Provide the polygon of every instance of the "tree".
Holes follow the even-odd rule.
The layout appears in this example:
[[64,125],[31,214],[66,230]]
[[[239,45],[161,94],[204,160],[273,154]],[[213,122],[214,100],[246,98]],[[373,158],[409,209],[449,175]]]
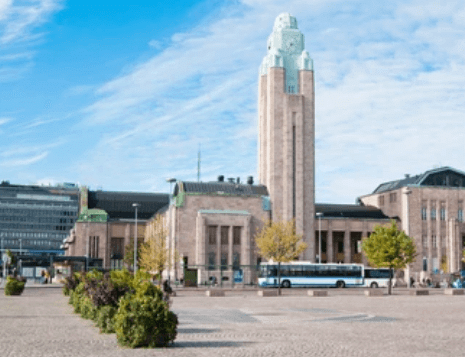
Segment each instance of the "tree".
[[[370,264],[376,267],[388,267],[392,272],[392,269],[402,269],[415,260],[416,254],[416,249],[415,244],[412,238],[406,235],[404,231],[398,230],[396,223],[393,219],[390,225],[382,226],[378,225],[374,227],[374,231],[369,238],[365,239],[362,244],[362,248]],[[392,276],[390,275],[389,281],[388,294],[391,295]]]
[[266,259],[271,260],[278,263],[278,284],[279,294],[281,294],[281,274],[280,269],[281,263],[291,261],[295,259],[307,248],[307,244],[302,241],[302,235],[298,235],[296,232],[294,220],[287,221],[283,220],[275,221],[267,220],[261,231],[256,234],[255,239],[259,254]]
[[[130,242],[124,247],[124,255],[123,262],[127,265],[129,269],[134,266],[134,238],[130,238]],[[140,263],[140,255],[142,247],[145,243],[138,240],[137,253],[137,261],[139,265]]]
[[[145,242],[141,249],[140,256],[140,267],[146,271],[161,277],[163,272],[166,268],[170,268],[171,258],[170,260],[171,252],[167,243],[169,232],[165,219],[161,215],[157,215],[155,219],[146,226]],[[161,285],[161,279],[159,279],[159,285]]]

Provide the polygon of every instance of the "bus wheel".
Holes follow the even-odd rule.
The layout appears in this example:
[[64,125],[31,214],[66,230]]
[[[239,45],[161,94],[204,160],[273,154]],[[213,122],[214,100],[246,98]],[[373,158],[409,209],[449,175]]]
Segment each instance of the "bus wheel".
[[336,286],[338,288],[344,288],[345,286],[345,285],[344,281],[337,281]]
[[285,288],[290,288],[291,286],[291,285],[290,281],[286,280],[285,279],[282,283],[282,287]]
[[373,288],[378,288],[378,284],[376,282],[372,282],[374,283],[371,283],[370,287]]

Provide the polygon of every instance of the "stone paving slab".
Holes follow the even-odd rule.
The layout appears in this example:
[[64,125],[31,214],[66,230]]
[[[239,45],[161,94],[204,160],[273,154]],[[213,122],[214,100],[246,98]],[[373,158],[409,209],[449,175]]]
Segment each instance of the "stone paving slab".
[[0,294],[0,353],[1,357],[85,356],[287,356],[464,356],[465,317],[464,311],[465,296],[447,296],[440,294],[418,297],[405,294],[373,299],[360,295],[347,294],[331,295],[324,299],[312,299],[305,295],[293,294],[265,299],[246,293],[219,299],[206,298],[204,294],[178,296],[173,299],[173,309],[179,316],[178,336],[173,347],[162,349],[130,349],[118,347],[114,334],[100,334],[92,322],[75,315],[60,289],[27,289],[20,297],[6,297]]

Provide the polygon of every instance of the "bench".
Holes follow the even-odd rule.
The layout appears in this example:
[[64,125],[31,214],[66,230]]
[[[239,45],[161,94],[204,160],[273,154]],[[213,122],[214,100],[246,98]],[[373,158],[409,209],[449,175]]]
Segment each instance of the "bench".
[[445,289],[444,292],[445,295],[464,295],[464,289],[457,289],[447,288],[449,289]]
[[214,289],[216,290],[207,290],[206,292],[206,296],[209,297],[223,297],[225,296],[225,292],[222,290],[218,290]]
[[381,289],[368,289],[364,291],[365,296],[370,296],[368,297],[375,296],[383,296],[384,294],[383,290]]
[[268,290],[259,290],[258,292],[258,296],[264,297],[279,296],[279,291],[276,289],[272,289]]
[[319,297],[323,297],[328,296],[328,291],[324,290],[308,290],[308,295],[310,296]]
[[429,291],[427,290],[420,289],[416,290],[418,289],[412,289],[414,290],[410,290],[409,293],[411,295],[419,296],[420,295],[429,295]]

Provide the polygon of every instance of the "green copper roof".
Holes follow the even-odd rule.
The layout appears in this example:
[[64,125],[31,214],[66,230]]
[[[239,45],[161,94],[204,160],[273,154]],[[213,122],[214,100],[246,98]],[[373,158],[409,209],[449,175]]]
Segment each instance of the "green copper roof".
[[299,93],[298,70],[313,70],[313,62],[308,53],[304,48],[305,44],[304,35],[298,30],[296,18],[288,13],[282,13],[276,19],[273,30],[267,41],[267,45],[268,53],[264,58],[260,67],[260,74],[265,76],[268,72],[268,68],[273,67],[277,67],[284,68],[286,72],[286,87],[285,91],[288,93]]
[[81,213],[78,218],[77,222],[107,222],[108,218],[108,214],[104,210],[98,209],[86,209],[81,212]]

